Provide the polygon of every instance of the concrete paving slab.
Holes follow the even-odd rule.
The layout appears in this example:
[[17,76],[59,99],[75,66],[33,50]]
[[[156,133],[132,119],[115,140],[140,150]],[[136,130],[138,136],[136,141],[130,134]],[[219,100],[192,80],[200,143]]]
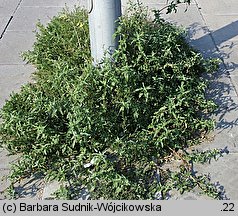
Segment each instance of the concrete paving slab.
[[[46,183],[43,191],[42,198],[43,200],[47,200],[54,199],[55,196],[54,195],[55,192],[61,188],[59,187],[64,187],[68,186],[68,183],[65,182],[61,183],[57,181],[53,181]],[[76,191],[78,189],[78,196],[74,198],[76,199],[79,200],[88,200],[90,199],[90,195],[87,189],[82,189],[75,188]]]
[[13,19],[8,28],[8,31],[31,31],[31,32],[36,30],[36,25],[39,20],[44,25],[48,23],[53,16],[57,15],[59,11],[62,11],[63,7],[20,7],[15,14]]
[[[227,72],[221,69],[219,71],[215,73],[210,75],[207,79],[209,79],[209,82],[207,92],[208,97],[214,100],[219,104],[224,104],[225,102],[227,103],[229,102],[231,97],[236,97],[237,95],[237,93],[234,85],[229,74],[230,73],[224,73]],[[226,107],[228,106],[227,104]]]
[[21,5],[23,7],[41,7],[53,7],[51,6],[64,7],[66,5],[71,8],[75,5],[78,6],[86,6],[88,1],[86,0],[36,0],[38,1],[32,0],[24,0]]
[[[226,132],[220,130],[216,130],[216,131],[210,133],[207,137],[205,141],[204,141],[199,145],[193,148],[199,151],[203,151],[216,149],[220,149],[224,151],[224,155],[226,155],[226,152],[233,153],[238,153],[238,143],[237,145],[238,136],[233,136],[232,133]],[[229,131],[229,129],[226,130]]]
[[[144,4],[144,5],[153,4],[166,4],[166,0],[140,0],[140,2]],[[121,0],[122,6],[127,6],[129,1],[127,0]],[[131,0],[132,3],[136,3],[139,1],[136,0]]]
[[[150,9],[154,9],[159,10],[163,8],[167,5],[167,0],[140,0],[141,3],[143,3],[143,5],[148,7]],[[128,0],[122,0],[122,7],[124,12],[127,7],[128,5]],[[186,8],[182,5],[178,7],[178,9],[179,11],[184,9]],[[191,2],[191,6],[192,5],[196,4],[195,0],[192,0]],[[131,2],[135,3],[139,2],[137,0],[132,0]],[[166,8],[164,11],[165,14],[166,10]]]
[[225,42],[230,41],[238,41],[238,17],[237,15],[237,20],[232,22],[225,26],[212,32],[213,37],[217,45],[220,45]]
[[[194,23],[198,23],[201,25],[203,25],[203,21],[201,17],[198,9],[196,5],[190,5],[189,8],[188,8],[183,4],[178,7],[178,12],[176,13],[167,14],[167,15],[163,13],[163,17],[167,20],[178,25],[179,26],[181,25],[185,27],[188,27],[194,24]],[[187,9],[188,9],[186,12],[184,11]]]
[[9,15],[11,16],[17,7],[20,1],[21,0],[1,0],[0,5],[0,14],[5,16],[9,16]]
[[238,4],[237,0],[228,0],[230,1],[224,0],[217,0],[213,1],[201,0],[197,0],[198,4],[201,9],[202,13],[209,14],[211,14],[211,11],[213,12],[212,14],[238,14],[237,7],[238,9]]
[[[42,199],[44,184],[43,178],[39,175],[38,177],[37,175],[29,178],[23,179],[20,183],[16,183],[14,186],[16,194],[16,199],[22,199],[20,200],[27,199],[40,200]],[[9,175],[10,171],[9,169],[0,169],[0,200],[3,199],[7,199],[8,197],[7,191],[6,190],[10,185],[10,180],[6,177]]]
[[[212,38],[210,33],[204,33],[207,31],[201,32],[204,30],[200,30],[200,34],[199,31],[197,32],[193,36],[191,32],[189,36],[188,34],[188,40],[191,45],[203,55],[203,57],[208,58],[221,58],[221,52],[217,50],[217,48]],[[196,31],[196,30],[197,29],[193,30],[193,27],[189,27],[187,32]],[[198,38],[198,35],[202,35],[203,33],[204,35]]]
[[232,82],[233,82],[237,93],[238,91],[238,69],[237,69],[233,71],[231,75]]
[[229,65],[233,65],[233,69],[234,69],[238,68],[238,60],[237,56],[238,50],[238,37],[237,40],[231,40],[224,42],[220,45],[218,47],[221,52],[226,53],[226,56],[223,56],[224,62]]
[[219,106],[215,113],[211,116],[215,120],[216,126],[215,130],[209,134],[208,133],[207,139],[206,139],[199,145],[195,147],[200,151],[214,149],[216,148],[221,149],[227,149],[229,152],[238,153],[238,132],[237,128],[238,126],[238,100],[237,96],[232,97],[228,95],[221,95],[217,94],[215,94],[214,100],[216,101]]
[[7,169],[0,169],[0,200],[7,198],[5,197],[6,193],[5,195],[5,190],[10,186],[10,182],[7,178],[7,175],[11,172]]
[[218,161],[211,161],[211,163],[206,165],[196,164],[194,166],[195,170],[198,170],[200,173],[209,174],[211,178],[211,182],[212,182],[219,187],[224,190],[225,194],[224,194],[228,199],[237,200],[238,198],[238,172],[237,168],[238,160],[238,153],[231,153],[223,157],[218,159]]
[[9,169],[10,169],[10,164],[16,162],[18,157],[19,156],[13,155],[9,155],[8,151],[6,150],[2,150],[4,151],[0,152],[0,170]]
[[[172,0],[167,1],[169,0],[140,0],[140,2],[141,2],[146,5],[151,4],[166,4],[167,2],[171,2]],[[128,0],[122,0],[122,4],[124,5],[128,2],[130,1]],[[196,4],[196,1],[195,0],[191,0],[191,4]],[[136,3],[138,2],[138,0],[131,0],[131,2]]]
[[174,190],[170,191],[169,195],[169,199],[172,200],[213,200],[212,198],[207,196],[207,195],[202,194],[202,191],[198,188],[196,186],[196,188],[189,192],[184,192],[186,193],[181,194],[177,191]]
[[218,109],[215,113],[214,115],[216,119],[217,123],[216,129],[219,133],[224,132],[227,134],[228,133],[230,133],[234,135],[238,135],[238,129],[237,131],[238,123],[238,97],[230,97],[229,96],[221,98],[220,105]]
[[211,36],[210,31],[205,24],[203,19],[196,5],[191,5],[188,10],[187,12],[184,12],[186,8],[183,4],[180,7],[180,12],[179,12],[175,14],[163,15],[166,19],[167,20],[186,29],[188,36],[187,35],[188,40],[191,45],[202,53],[205,58],[217,58],[221,56],[221,55],[218,51],[212,37]]
[[184,12],[186,8],[184,5],[181,5],[178,13],[169,14],[167,15],[163,15],[164,18],[172,23],[177,24],[175,25],[180,26],[185,29],[186,29],[188,35],[187,37],[189,42],[193,47],[197,49],[202,53],[204,57],[216,57],[220,56],[213,41],[209,30],[205,25],[204,21],[196,5],[191,5],[188,10],[187,12]]
[[[10,94],[14,91],[15,92],[19,91],[21,86],[29,81],[31,81],[31,73],[35,70],[32,66],[28,65],[0,65],[0,108],[4,106],[5,100],[9,99]],[[1,168],[1,163],[0,166]]]
[[44,186],[42,198],[44,200],[49,200],[54,199],[54,195],[53,194],[58,190],[59,190],[62,184],[57,181],[51,181],[53,182],[46,183],[45,188]]
[[[139,1],[144,4],[142,5],[149,8],[147,9],[153,10],[153,9],[157,10],[161,9],[166,5],[166,1],[162,0],[150,0],[152,1],[144,0]],[[128,1],[129,0],[123,0],[121,1],[122,7],[122,13],[124,13],[128,7],[129,6]],[[130,2],[137,3],[137,0],[133,0]],[[90,6],[91,5],[88,5],[88,9]],[[151,14],[153,14],[152,12]]]
[[0,65],[3,64],[23,64],[22,58],[20,56],[22,52],[32,49],[32,46],[35,40],[35,34],[32,32],[24,32],[6,31],[2,39],[0,41],[0,51],[1,49],[0,56]]
[[0,13],[0,36],[1,36],[10,18],[10,16],[2,16]]
[[221,15],[207,14],[203,14],[203,16],[209,29],[212,31],[214,38],[218,41],[216,42],[221,43],[234,38],[237,38],[238,32],[238,14],[234,15]]
[[43,193],[43,189],[45,185],[43,178],[41,175],[36,175],[28,178],[23,179],[20,183],[14,185],[15,190],[16,194],[16,198],[19,199],[23,200],[26,199],[41,200],[42,198]]

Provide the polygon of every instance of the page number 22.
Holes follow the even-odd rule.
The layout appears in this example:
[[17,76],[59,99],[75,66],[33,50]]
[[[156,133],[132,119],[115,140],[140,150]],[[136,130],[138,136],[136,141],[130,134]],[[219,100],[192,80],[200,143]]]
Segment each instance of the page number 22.
[[234,211],[234,207],[235,207],[234,203],[223,203],[223,209],[220,211]]

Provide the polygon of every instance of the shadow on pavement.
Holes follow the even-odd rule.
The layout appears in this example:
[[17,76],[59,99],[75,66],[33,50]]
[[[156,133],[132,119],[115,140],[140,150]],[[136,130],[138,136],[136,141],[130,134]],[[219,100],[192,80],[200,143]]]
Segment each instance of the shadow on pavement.
[[21,198],[28,199],[41,199],[44,182],[43,181],[43,176],[39,174],[37,175],[35,175],[29,178],[25,178],[24,180],[14,187],[15,193],[15,195],[17,199]]
[[[207,97],[213,100],[218,106],[214,113],[210,117],[214,118],[216,122],[215,134],[217,138],[213,141],[213,145],[206,143],[207,148],[226,148],[228,152],[237,151],[236,146],[231,146],[235,143],[238,136],[237,128],[238,124],[238,104],[237,93],[231,79],[230,75],[238,69],[238,64],[234,62],[231,57],[231,53],[234,57],[234,50],[238,51],[238,40],[231,40],[231,39],[238,36],[238,20],[215,31],[210,31],[207,27],[203,27],[198,23],[194,23],[188,27],[188,39],[190,44],[200,51],[205,58],[219,58],[222,62],[218,71],[212,74],[206,74],[205,77],[209,80],[209,84],[207,92]],[[221,199],[229,199],[226,194],[226,191],[223,185],[213,177],[214,185],[221,193]],[[206,34],[198,39],[192,39],[198,31]],[[225,140],[218,140],[222,137],[225,137]]]
[[192,24],[188,28],[188,34],[189,38],[193,38],[196,32],[201,30],[206,34],[198,39],[190,39],[189,42],[196,48],[200,51],[205,58],[219,58],[222,62],[219,70],[215,73],[210,75],[206,75],[209,80],[209,88],[207,92],[208,97],[215,101],[218,106],[217,110],[214,113],[217,122],[216,129],[219,133],[225,130],[230,130],[237,126],[238,126],[238,114],[236,115],[234,114],[238,113],[238,105],[237,94],[234,86],[232,83],[229,75],[234,71],[238,69],[238,64],[230,61],[230,54],[233,52],[234,48],[238,48],[238,42],[233,41],[228,41],[238,35],[238,20],[217,30],[212,32],[206,27],[202,27],[197,23]]
[[[190,39],[189,41],[193,46],[198,48],[202,54],[206,57],[210,57],[223,59],[223,61],[227,60],[225,65],[227,70],[231,73],[233,71],[238,68],[238,64],[233,62],[229,61],[230,55],[233,52],[234,48],[238,47],[238,41],[229,41],[233,38],[237,36],[238,36],[238,20],[236,21],[231,23],[215,31],[211,31],[206,27],[202,26],[198,23],[194,23],[187,28],[188,30],[188,37],[191,38],[199,31],[204,31],[202,32],[206,34],[205,35],[197,39]],[[227,51],[221,51],[225,49]]]

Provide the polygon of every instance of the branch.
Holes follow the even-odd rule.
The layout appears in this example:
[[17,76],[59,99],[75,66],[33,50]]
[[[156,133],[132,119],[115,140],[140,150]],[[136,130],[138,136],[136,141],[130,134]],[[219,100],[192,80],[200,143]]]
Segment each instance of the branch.
[[[177,8],[179,4],[186,4],[187,6],[191,4],[191,0],[174,0],[169,3],[169,0],[167,0],[167,4],[169,5],[167,5],[161,9],[160,8],[159,13],[164,10],[167,9],[166,15],[167,14],[172,13],[174,10],[175,14],[177,12]],[[186,10],[184,11],[187,11],[187,7]]]

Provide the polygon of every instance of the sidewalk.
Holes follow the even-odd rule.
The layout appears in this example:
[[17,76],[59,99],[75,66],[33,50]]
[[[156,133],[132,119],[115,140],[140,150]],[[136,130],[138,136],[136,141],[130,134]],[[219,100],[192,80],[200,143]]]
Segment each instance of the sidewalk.
[[[65,7],[65,3],[69,8],[73,8],[76,5],[86,6],[87,0],[12,0],[1,0],[0,3],[0,74],[0,109],[4,104],[6,99],[8,99],[12,91],[19,91],[20,86],[31,80],[30,76],[34,69],[31,65],[26,65],[22,60],[20,56],[21,52],[31,49],[32,46],[35,40],[35,35],[33,32],[36,28],[36,24],[39,19],[45,25],[54,16]],[[32,178],[29,182],[25,182],[17,188],[22,197],[27,198],[41,199],[43,194],[44,182],[37,178]],[[3,177],[9,173],[9,163],[15,160],[15,156],[7,157],[7,151],[0,149],[0,192],[4,190],[9,184]],[[4,199],[3,195],[0,194],[0,199]]]
[[[201,150],[217,148],[221,148],[230,152],[217,161],[212,161],[209,165],[196,166],[195,169],[202,173],[210,173],[212,182],[216,183],[217,187],[224,191],[224,198],[231,199],[238,199],[238,98],[237,94],[238,90],[238,0],[230,0],[229,4],[224,0],[193,0],[193,3],[184,14],[184,6],[180,7],[178,13],[170,15],[163,15],[166,19],[178,25],[182,25],[188,29],[190,43],[195,47],[201,51],[204,56],[209,57],[220,57],[223,61],[220,70],[213,76],[210,82],[210,89],[208,93],[220,106],[214,115],[217,123],[216,129],[213,133],[214,139],[209,142],[205,142],[197,148]],[[46,23],[64,7],[65,3],[72,9],[74,4],[86,6],[87,0],[1,0],[0,5],[0,108],[4,105],[5,101],[13,91],[18,91],[21,85],[29,81],[31,73],[35,70],[33,67],[24,63],[18,55],[23,51],[30,49],[35,40],[33,31],[39,18],[42,23]],[[22,198],[28,198],[41,199],[46,196],[54,185],[45,185],[44,182],[36,178],[31,180],[19,188],[22,193]],[[9,183],[1,179],[5,175],[9,172],[9,163],[17,158],[7,156],[6,150],[0,150],[0,191],[4,190]],[[194,191],[183,195],[173,194],[172,199],[207,199],[207,197],[201,196]],[[162,8],[166,0],[142,0],[150,8]],[[126,4],[127,0],[122,0],[123,8]],[[4,198],[0,193],[0,199]]]

